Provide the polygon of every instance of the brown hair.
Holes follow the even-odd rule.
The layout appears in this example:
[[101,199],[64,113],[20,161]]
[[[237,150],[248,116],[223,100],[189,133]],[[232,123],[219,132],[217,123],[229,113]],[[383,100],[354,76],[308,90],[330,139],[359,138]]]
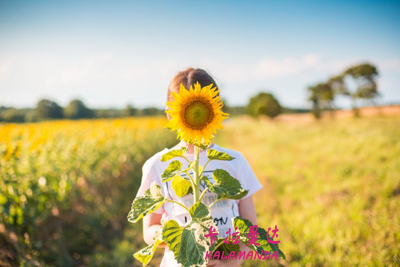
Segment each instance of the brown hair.
[[[190,87],[190,86],[196,84],[194,83],[199,82],[202,87],[210,85],[212,82],[213,86],[213,87],[217,87],[218,91],[219,89],[215,81],[207,72],[202,69],[197,68],[195,69],[190,67],[185,70],[178,72],[178,73],[172,80],[168,88],[167,101],[173,101],[172,91],[178,93],[179,93],[180,84],[182,83],[188,91]],[[219,92],[217,95],[219,96]]]

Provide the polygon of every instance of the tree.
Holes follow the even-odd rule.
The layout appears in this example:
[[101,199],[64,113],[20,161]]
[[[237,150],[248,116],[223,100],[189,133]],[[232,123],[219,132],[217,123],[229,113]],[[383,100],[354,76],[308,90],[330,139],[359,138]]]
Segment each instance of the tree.
[[76,100],[72,100],[64,110],[64,115],[66,118],[73,119],[89,118],[93,116],[93,111],[88,108],[85,105],[81,100],[75,99]]
[[312,112],[314,116],[316,119],[320,119],[321,117],[320,99],[319,94],[318,87],[316,86],[310,86],[306,89],[309,93],[308,101],[311,101],[312,103]]
[[47,99],[41,99],[37,104],[36,109],[36,113],[40,119],[58,119],[63,117],[63,113],[62,108],[57,103]]
[[24,121],[27,122],[34,122],[38,121],[38,117],[36,111],[37,110],[32,109],[34,110],[30,110],[25,114]]
[[314,113],[315,118],[319,119],[321,116],[321,109],[329,109],[331,113],[331,116],[333,116],[333,104],[335,97],[335,92],[332,86],[332,83],[327,82],[325,83],[319,83],[313,86],[309,86],[308,89],[309,94],[308,101],[311,101],[313,105],[312,109],[313,115]]
[[353,109],[355,116],[359,116],[359,111],[357,105],[357,99],[368,99],[372,100],[380,95],[376,81],[376,78],[379,74],[377,69],[375,66],[368,63],[364,63],[350,67],[344,71],[342,75],[343,79],[349,78],[353,80],[356,85],[354,89],[349,89],[350,86],[346,85],[342,88],[342,94],[349,96],[351,98],[352,102]]
[[343,75],[338,75],[330,78],[327,82],[331,88],[333,93],[336,95],[339,94],[343,94],[347,91],[347,87],[344,81],[344,79]]
[[25,113],[23,110],[14,108],[7,108],[7,109],[1,112],[1,121],[10,122],[24,122],[24,119]]
[[138,109],[129,104],[128,104],[124,110],[124,114],[127,116],[134,116],[138,115]]
[[158,115],[164,113],[164,110],[162,110],[162,111],[154,107],[148,107],[141,110],[141,115],[144,116],[153,116]]
[[248,114],[254,117],[258,117],[260,115],[265,115],[271,118],[272,119],[279,115],[282,111],[282,108],[278,101],[272,94],[262,92],[251,98],[247,106],[246,110],[247,114]]

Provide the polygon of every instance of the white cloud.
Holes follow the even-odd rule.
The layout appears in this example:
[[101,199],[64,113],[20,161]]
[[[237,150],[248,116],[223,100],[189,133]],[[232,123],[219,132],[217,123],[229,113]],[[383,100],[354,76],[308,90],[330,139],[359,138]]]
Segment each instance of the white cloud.
[[298,74],[305,71],[314,69],[321,64],[321,58],[319,55],[312,54],[299,57],[286,57],[279,59],[275,59],[267,57],[260,60],[253,71],[254,76],[261,77],[279,77],[291,75]]
[[181,61],[177,60],[171,61],[173,60],[159,60],[157,61],[149,61],[144,64],[139,64],[131,66],[126,70],[121,70],[122,72],[121,77],[128,81],[134,81],[139,79],[170,78],[172,79],[172,73],[177,70],[184,65]]
[[378,67],[381,72],[390,71],[395,71],[400,72],[400,59],[392,58],[393,59],[382,60],[378,59],[377,62]]
[[10,75],[13,67],[15,66],[15,62],[13,60],[9,59],[8,59],[2,58],[4,59],[0,59],[0,81],[2,80],[6,80]]
[[65,69],[58,72],[54,76],[50,76],[45,77],[45,85],[51,86],[59,83],[64,84],[70,84],[70,83],[86,81],[92,79],[96,79],[96,76],[100,74],[95,70],[102,66],[103,66],[107,63],[113,58],[113,54],[109,52],[105,52],[107,53],[103,53],[85,58],[81,62],[77,62],[77,66]]
[[[342,59],[328,59],[318,54],[305,54],[307,55],[276,58],[267,56],[252,64],[243,64],[239,62],[235,64],[218,62],[219,61],[210,61],[206,62],[218,75],[222,81],[227,83],[246,82],[263,80],[266,81],[279,78],[296,79],[300,76],[306,76],[310,78],[310,82],[317,78],[324,79],[330,76],[335,75],[340,73],[348,67],[357,64],[362,63],[367,61],[354,58]],[[378,69],[381,73],[385,73],[389,71],[393,71],[400,74],[400,59],[375,59],[368,62],[370,62],[377,65]]]
[[[33,55],[26,57],[22,55],[0,55],[0,91],[4,90],[1,104],[16,103],[31,103],[44,96],[49,96],[64,102],[73,97],[80,97],[91,102],[93,106],[111,103],[115,105],[129,101],[144,106],[150,103],[158,104],[164,102],[165,94],[157,94],[165,89],[170,81],[177,72],[189,66],[200,67],[208,71],[215,77],[218,84],[231,91],[231,95],[227,98],[241,103],[254,91],[262,87],[268,87],[280,94],[282,101],[292,98],[294,103],[300,103],[305,88],[309,85],[323,80],[342,71],[348,66],[362,62],[356,58],[338,59],[313,53],[296,56],[277,57],[265,56],[257,60],[247,60],[243,61],[243,57],[227,58],[202,58],[196,62],[189,58],[162,58],[158,60],[148,60],[144,58],[140,60],[133,55],[129,58],[124,54],[106,52],[84,57],[76,56],[72,58],[63,55],[44,57]],[[385,90],[393,90],[398,87],[400,74],[400,58],[371,58],[371,62],[376,64],[381,74],[378,81],[384,95],[393,98],[393,93],[389,94]]]
[[289,78],[301,75],[308,75],[315,76],[316,74],[320,75],[332,75],[341,71],[354,60],[328,60],[318,54],[307,54],[300,56],[291,56],[279,58],[266,56],[255,62],[249,62],[245,64],[241,62],[228,62],[213,60],[207,60],[203,61],[203,65],[207,67],[218,77],[225,83],[249,82],[253,81],[268,80],[279,78]]

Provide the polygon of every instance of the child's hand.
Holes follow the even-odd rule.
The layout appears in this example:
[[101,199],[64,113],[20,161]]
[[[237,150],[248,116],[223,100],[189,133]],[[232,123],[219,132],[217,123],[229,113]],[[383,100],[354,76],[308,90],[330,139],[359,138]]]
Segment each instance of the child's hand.
[[210,260],[207,266],[208,267],[238,267],[241,265],[242,261],[243,260],[225,259],[223,260]]

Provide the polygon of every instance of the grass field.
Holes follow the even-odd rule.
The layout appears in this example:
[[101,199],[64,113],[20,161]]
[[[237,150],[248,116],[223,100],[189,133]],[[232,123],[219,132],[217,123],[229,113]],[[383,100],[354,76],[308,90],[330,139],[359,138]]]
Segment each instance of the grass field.
[[[280,263],[289,266],[400,266],[400,118],[388,117],[372,117],[356,119],[325,120],[321,122],[291,123],[271,122],[264,120],[257,122],[244,118],[231,120],[217,140],[220,145],[238,150],[246,156],[264,187],[255,197],[259,225],[265,228],[278,225],[282,251],[286,252],[287,262]],[[246,266],[265,266],[258,261],[246,262]]]
[[[255,195],[259,224],[263,229],[277,225],[281,249],[286,253],[287,261],[278,262],[285,266],[400,266],[400,117],[383,117],[326,119],[320,122],[310,121],[285,121],[253,120],[246,117],[231,117],[217,136],[216,142],[221,146],[237,150],[245,155],[264,188]],[[126,216],[140,182],[141,168],[145,160],[165,147],[171,147],[177,142],[174,135],[162,128],[167,120],[155,118],[132,119],[46,122],[38,124],[0,125],[0,210],[0,266],[140,266],[132,257],[133,252],[145,246],[142,237],[141,223],[135,225],[127,223]],[[245,266],[266,266],[264,261],[246,261]],[[163,253],[160,249],[150,266],[157,266]]]

